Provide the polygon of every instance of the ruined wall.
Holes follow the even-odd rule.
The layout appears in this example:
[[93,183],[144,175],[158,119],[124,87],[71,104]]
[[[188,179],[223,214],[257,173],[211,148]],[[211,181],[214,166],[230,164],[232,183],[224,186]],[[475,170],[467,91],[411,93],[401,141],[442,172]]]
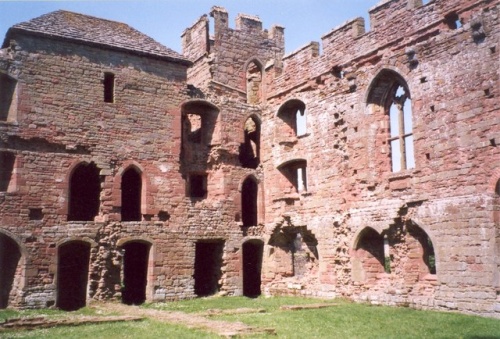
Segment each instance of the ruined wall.
[[[218,293],[225,295],[291,294],[327,297],[345,296],[357,301],[435,309],[443,309],[499,317],[499,247],[499,113],[498,2],[484,0],[454,1],[387,0],[370,10],[371,30],[365,29],[363,19],[354,19],[321,36],[321,46],[315,41],[285,56],[282,26],[264,30],[259,18],[239,14],[234,29],[229,27],[227,11],[213,7],[214,36],[210,37],[208,16],[203,16],[183,33],[183,52],[193,65],[136,56],[131,53],[19,34],[0,54],[0,81],[14,101],[0,104],[1,157],[8,174],[0,176],[0,244],[17,252],[14,260],[6,260],[5,251],[0,250],[0,262],[10,269],[0,280],[0,286],[10,285],[9,295],[1,295],[0,306],[43,307],[61,303],[62,285],[72,283],[83,292],[83,300],[116,298],[128,303],[179,299]],[[86,221],[72,220],[72,177],[95,164],[99,192],[96,217]],[[140,191],[140,210],[124,217],[123,181],[131,191]],[[62,266],[71,261],[83,263],[83,287],[62,274]],[[114,74],[114,103],[104,102],[108,74]],[[78,245],[84,257],[60,256],[69,252]],[[126,277],[144,275],[147,284]],[[145,298],[133,292],[145,287]]]

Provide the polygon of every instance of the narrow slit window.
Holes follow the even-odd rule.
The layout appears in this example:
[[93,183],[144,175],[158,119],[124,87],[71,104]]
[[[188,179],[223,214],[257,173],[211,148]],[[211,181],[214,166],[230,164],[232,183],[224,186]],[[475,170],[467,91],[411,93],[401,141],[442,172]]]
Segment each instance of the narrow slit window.
[[116,76],[112,73],[106,72],[108,73],[104,73],[104,101],[108,103],[114,103],[115,77]]

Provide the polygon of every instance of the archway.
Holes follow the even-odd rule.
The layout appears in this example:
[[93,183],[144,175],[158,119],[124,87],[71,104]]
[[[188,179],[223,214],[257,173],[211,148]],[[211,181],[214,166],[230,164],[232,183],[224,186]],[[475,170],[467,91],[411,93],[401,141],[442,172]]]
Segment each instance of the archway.
[[222,275],[223,252],[224,242],[221,240],[205,240],[201,241],[198,241],[195,246],[195,254],[194,277],[195,282],[194,287],[196,296],[207,296],[215,294],[219,291],[220,288],[219,281]]
[[148,270],[149,254],[151,245],[148,243],[137,241],[132,241],[123,245],[124,254],[123,261],[123,281],[122,302],[131,305],[138,305],[143,303],[146,299],[147,275]]
[[90,244],[82,241],[70,241],[59,246],[58,251],[57,289],[57,302],[56,306],[64,310],[70,311],[79,309],[86,305],[87,287],[89,271],[90,251]]
[[0,310],[9,307],[9,301],[16,290],[16,273],[20,264],[21,258],[21,252],[19,247],[15,241],[9,237],[1,233],[0,234]]
[[249,240],[243,244],[242,250],[243,254],[242,264],[243,268],[243,294],[248,297],[258,297],[261,293],[261,275],[263,252],[263,242],[259,240]]

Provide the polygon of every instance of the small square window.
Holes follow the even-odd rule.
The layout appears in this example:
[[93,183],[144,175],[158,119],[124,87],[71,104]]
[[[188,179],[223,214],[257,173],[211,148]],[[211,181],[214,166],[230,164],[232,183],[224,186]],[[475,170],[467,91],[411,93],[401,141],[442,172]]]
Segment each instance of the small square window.
[[191,174],[189,177],[189,196],[193,198],[205,198],[207,194],[207,175],[203,174]]

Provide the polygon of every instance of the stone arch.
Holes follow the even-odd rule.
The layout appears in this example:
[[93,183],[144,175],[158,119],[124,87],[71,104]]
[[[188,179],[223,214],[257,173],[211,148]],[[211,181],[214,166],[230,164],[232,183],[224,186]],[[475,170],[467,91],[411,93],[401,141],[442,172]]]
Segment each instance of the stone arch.
[[243,128],[243,142],[240,146],[239,155],[239,160],[243,167],[256,169],[260,163],[261,134],[261,120],[259,116],[255,114],[250,114],[247,118],[244,123]]
[[80,161],[76,161],[71,166],[67,176],[67,209],[68,221],[93,221],[96,215],[98,215],[100,207],[100,195],[101,191],[100,170],[94,162]]
[[429,234],[415,222],[407,222],[407,234],[406,241],[408,250],[407,259],[405,266],[406,275],[415,275],[414,279],[417,281],[427,274],[436,274],[436,260],[434,246]]
[[[411,92],[408,84],[404,78],[397,72],[389,68],[384,68],[378,72],[370,84],[366,96],[366,105],[367,113],[379,116],[383,123],[379,133],[377,133],[376,145],[384,154],[386,149],[389,149],[389,155],[391,167],[393,172],[415,168],[415,159],[413,131],[413,119],[411,97]],[[380,164],[380,168],[384,169],[389,167],[389,162],[384,162]]]
[[259,238],[248,238],[242,242],[242,261],[243,295],[249,297],[258,297],[261,293],[261,285],[262,265],[263,259],[264,241]]
[[0,228],[0,310],[11,306],[15,306],[21,303],[22,292],[25,286],[26,278],[26,271],[27,251],[19,239],[11,233]]
[[153,241],[144,237],[132,237],[121,239],[117,242],[117,246],[120,247],[123,253],[122,274],[121,273],[123,287],[122,292],[122,302],[126,304],[131,304],[138,305],[152,299],[153,267],[154,260],[152,256],[153,248]]
[[302,100],[298,99],[289,99],[280,106],[276,114],[277,117],[282,120],[284,124],[282,124],[277,132],[281,135],[292,137],[300,136],[306,134],[306,104]]
[[88,286],[90,267],[90,255],[91,247],[95,247],[96,243],[85,238],[80,238],[74,237],[60,241],[57,245],[56,302],[56,306],[64,310],[70,311],[85,307],[88,293]]
[[378,275],[385,272],[384,265],[385,260],[384,255],[384,240],[382,235],[373,228],[368,226],[361,229],[359,231],[355,237],[351,251],[352,279],[359,282],[373,282],[378,279]]
[[206,100],[196,99],[185,101],[181,106],[181,115],[182,137],[183,145],[191,143],[207,145],[220,142],[220,129],[219,131],[220,110],[216,105]]
[[307,191],[307,160],[303,158],[293,158],[295,159],[290,159],[280,164],[277,168],[282,174],[283,179],[280,186],[281,187],[285,188],[285,193],[302,193]]
[[263,102],[264,92],[264,68],[262,62],[255,58],[254,58],[247,61],[244,66],[245,74],[245,86],[248,104],[259,104]]

